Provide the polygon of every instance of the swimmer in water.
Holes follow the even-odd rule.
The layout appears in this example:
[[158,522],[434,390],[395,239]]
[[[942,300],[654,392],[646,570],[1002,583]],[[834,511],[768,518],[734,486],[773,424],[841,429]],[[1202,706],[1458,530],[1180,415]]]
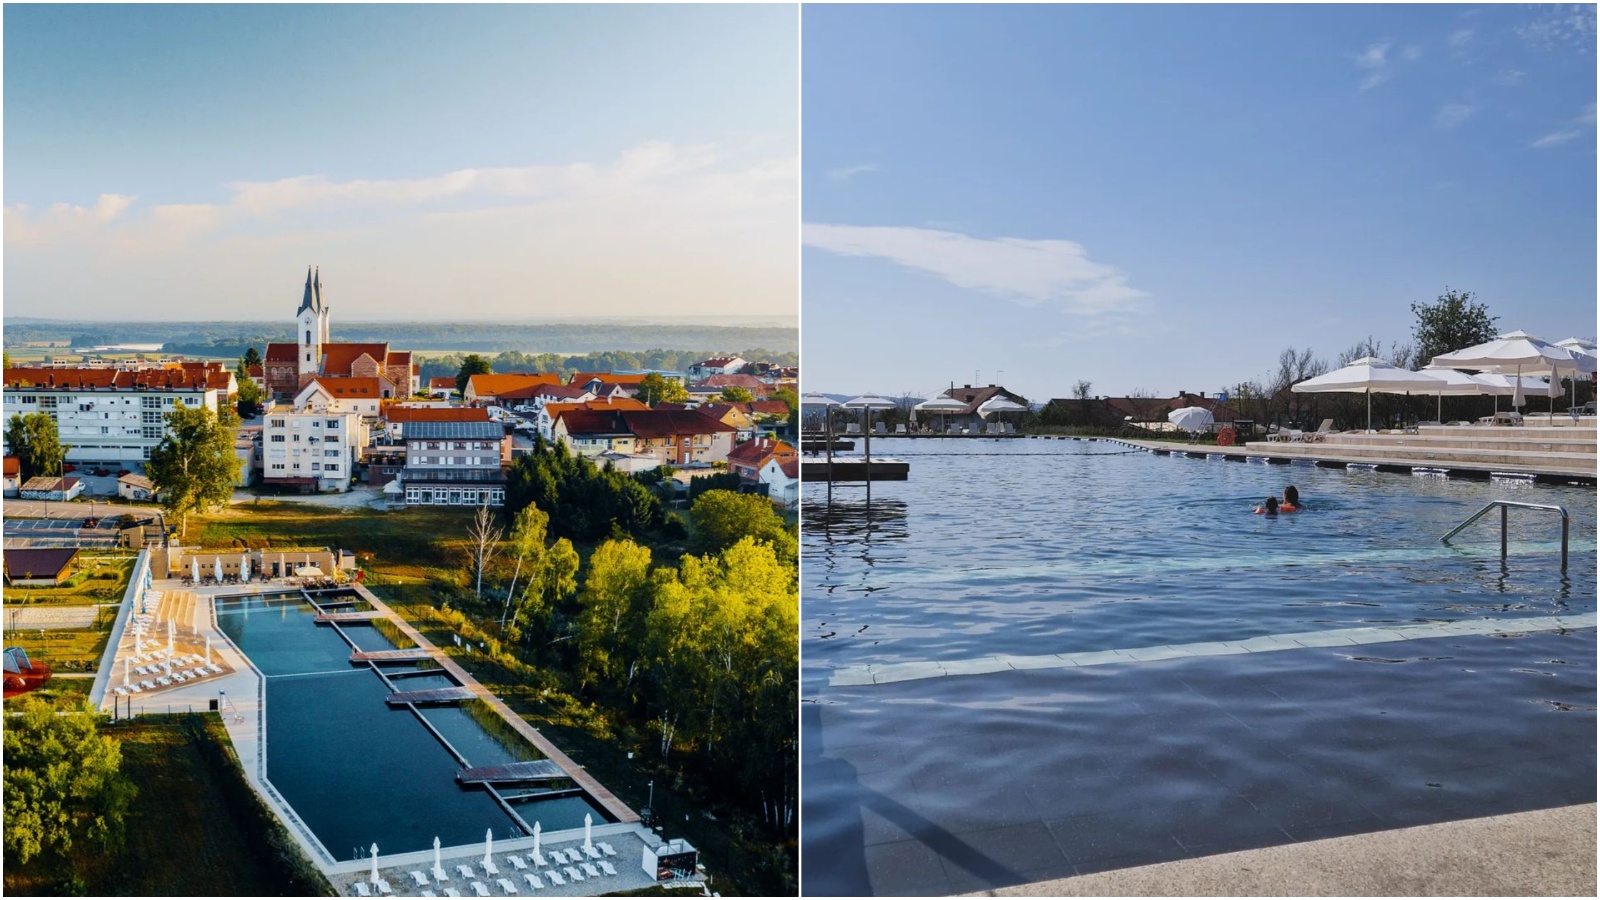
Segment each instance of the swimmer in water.
[[1259,506],[1254,509],[1254,514],[1276,515],[1279,510],[1278,498],[1274,497],[1269,497],[1265,499],[1263,506]]
[[1294,512],[1299,510],[1299,496],[1296,486],[1290,485],[1285,487],[1283,498],[1277,509],[1281,512]]

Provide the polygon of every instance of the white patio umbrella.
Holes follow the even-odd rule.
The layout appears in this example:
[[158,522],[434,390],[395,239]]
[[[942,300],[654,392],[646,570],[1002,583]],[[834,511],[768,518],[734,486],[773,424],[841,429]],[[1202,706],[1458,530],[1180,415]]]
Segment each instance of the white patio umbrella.
[[214,569],[216,582],[220,584],[223,580],[223,563],[220,554],[214,558]]
[[542,828],[540,822],[536,820],[533,829],[533,837],[534,841],[533,845],[532,856],[537,859],[542,857],[540,850]]
[[586,813],[584,817],[584,848],[586,855],[593,849],[591,837],[592,829],[592,814]]
[[988,415],[1005,413],[1026,411],[1028,407],[1022,404],[1017,403],[1002,395],[996,395],[980,404],[976,411],[980,418]]
[[1436,368],[1429,366],[1420,371],[1437,379],[1439,383],[1436,392],[1438,399],[1438,408],[1436,415],[1442,423],[1442,399],[1444,395],[1459,396],[1476,396],[1496,393],[1494,388],[1478,376],[1447,368]]
[[1364,357],[1334,371],[1291,385],[1291,391],[1298,393],[1363,393],[1367,395],[1367,430],[1371,431],[1371,394],[1375,392],[1388,393],[1432,393],[1439,380],[1427,374],[1399,368],[1378,358]]
[[370,849],[372,860],[371,872],[369,882],[373,885],[377,885],[380,881],[377,862],[378,848],[374,842]]
[[441,863],[440,850],[440,839],[436,836],[433,843],[434,859],[432,874],[436,882],[443,881],[446,877]]
[[[1560,375],[1593,374],[1596,370],[1596,358],[1543,341],[1523,331],[1515,331],[1500,336],[1491,341],[1435,357],[1430,363],[1455,368],[1484,370],[1500,373],[1513,373],[1520,378],[1525,368],[1539,373],[1548,371],[1553,381],[1559,382]],[[1513,394],[1513,406],[1523,406],[1522,392]]]
[[1201,407],[1187,407],[1173,410],[1167,416],[1169,422],[1179,429],[1195,433],[1209,429],[1214,422],[1214,413]]
[[915,405],[913,410],[925,413],[937,413],[940,417],[941,432],[944,425],[944,416],[953,413],[963,413],[967,408],[968,404],[955,398],[947,396],[938,396],[924,401]]
[[250,574],[250,562],[248,553],[241,555],[240,570],[240,578],[243,583],[248,583]]
[[[1600,357],[1595,342],[1574,337],[1556,342],[1556,346],[1561,347],[1576,355],[1580,353],[1591,358]],[[1572,378],[1572,395],[1569,401],[1569,405],[1576,406],[1575,395],[1577,378]]]
[[198,583],[200,579],[198,557],[191,557],[191,574],[192,580]]
[[492,828],[486,829],[485,850],[483,861],[486,868],[491,862],[492,848]]

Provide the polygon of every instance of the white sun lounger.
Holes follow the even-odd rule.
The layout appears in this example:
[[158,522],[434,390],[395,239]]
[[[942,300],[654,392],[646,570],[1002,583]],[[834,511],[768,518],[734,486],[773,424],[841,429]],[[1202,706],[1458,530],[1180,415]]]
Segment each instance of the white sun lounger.
[[618,874],[617,872],[610,862],[603,860],[597,864],[603,873],[608,876],[614,876]]
[[613,857],[617,855],[616,851],[612,847],[609,843],[604,842],[600,842],[596,844],[601,850],[606,857]]
[[482,882],[474,881],[471,883],[471,887],[475,895],[481,897],[491,896],[486,886]]
[[429,886],[429,882],[427,878],[422,872],[413,870],[408,873],[416,887],[421,888],[425,888]]
[[585,856],[591,859],[600,859],[602,855],[598,849],[592,845],[587,845],[583,847]]
[[117,686],[113,688],[114,692],[118,695],[124,695],[129,693],[129,689],[125,687],[121,686]]
[[183,683],[189,680],[187,677],[180,672],[179,672],[172,676],[173,680],[178,683]]
[[476,877],[474,872],[470,866],[463,864],[458,864],[457,867],[458,874],[465,879],[470,881]]
[[518,871],[522,871],[526,870],[527,866],[519,856],[509,856],[508,858],[513,868]]
[[141,685],[136,683],[129,686],[129,691],[132,693],[140,693],[144,691]]
[[437,895],[434,891],[430,890],[423,890],[419,896],[426,897],[436,897]]
[[145,680],[140,683],[145,690],[153,690],[157,687],[156,683],[150,680]]
[[497,883],[506,895],[516,895],[517,891],[515,885],[509,880],[505,878],[498,878]]
[[549,850],[549,856],[554,865],[564,865],[567,861],[564,850]]
[[563,870],[569,880],[576,882],[580,882],[584,880],[584,875],[573,866],[566,866]]
[[485,872],[491,876],[498,876],[500,873],[498,868],[491,858],[486,857],[481,864]]
[[591,878],[600,878],[600,873],[592,863],[584,862],[580,864],[582,869],[587,876]]
[[544,888],[543,883],[538,875],[529,873],[524,876],[525,880],[533,890],[540,890]]
[[529,861],[536,867],[544,867],[549,865],[541,852],[533,851],[528,854]]
[[546,874],[552,885],[563,886],[565,882],[559,872],[553,870]]
[[372,896],[365,881],[357,881],[353,886],[356,896],[364,897],[368,897]]
[[391,885],[385,880],[380,878],[377,883],[377,887],[381,895],[386,896],[393,896],[393,891]]
[[461,897],[459,891],[452,887],[453,888],[445,888],[445,895],[449,897]]

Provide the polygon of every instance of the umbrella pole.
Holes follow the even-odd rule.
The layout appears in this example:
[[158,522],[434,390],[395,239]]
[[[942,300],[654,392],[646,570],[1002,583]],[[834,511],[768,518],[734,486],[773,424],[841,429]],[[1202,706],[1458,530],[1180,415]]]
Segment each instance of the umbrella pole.
[[1370,388],[1366,391],[1367,397],[1367,428],[1368,434],[1372,432],[1371,392]]

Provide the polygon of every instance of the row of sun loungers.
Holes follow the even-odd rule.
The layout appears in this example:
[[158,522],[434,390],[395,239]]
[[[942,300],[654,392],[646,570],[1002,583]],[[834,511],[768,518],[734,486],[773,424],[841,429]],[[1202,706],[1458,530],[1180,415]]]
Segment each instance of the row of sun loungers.
[[[522,873],[523,881],[531,891],[544,890],[548,881],[550,886],[562,887],[572,883],[617,876],[619,871],[604,857],[617,855],[615,849],[605,842],[597,842],[592,846],[549,851],[545,854],[506,855],[502,858],[514,871],[510,874]],[[518,885],[512,878],[500,877],[500,868],[492,858],[479,862],[486,876],[481,882],[472,864],[458,863],[454,865],[456,875],[466,882],[476,897],[493,896],[485,882],[491,879],[506,897],[518,895]],[[430,877],[422,869],[407,872],[414,888],[421,889],[420,896],[438,896],[430,888]],[[450,880],[450,876],[441,870],[434,870],[432,884],[441,885]],[[355,887],[358,896],[371,896],[364,881]],[[457,897],[461,895],[455,888],[445,887],[445,896]],[[545,871],[528,872],[529,867]],[[595,861],[591,862],[584,859],[586,855]]]

